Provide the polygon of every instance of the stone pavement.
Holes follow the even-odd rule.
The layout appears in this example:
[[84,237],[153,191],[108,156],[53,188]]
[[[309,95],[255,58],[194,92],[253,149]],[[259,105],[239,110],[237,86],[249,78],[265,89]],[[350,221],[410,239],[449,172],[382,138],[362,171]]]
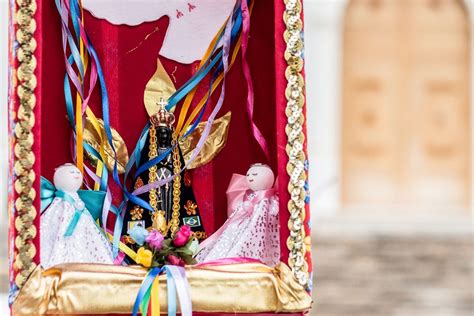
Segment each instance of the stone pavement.
[[416,235],[378,234],[374,235],[344,234],[344,236],[317,236],[313,238],[314,284],[314,305],[311,315],[326,316],[368,316],[373,315],[398,316],[474,316],[473,275],[473,240],[470,234],[452,235]]

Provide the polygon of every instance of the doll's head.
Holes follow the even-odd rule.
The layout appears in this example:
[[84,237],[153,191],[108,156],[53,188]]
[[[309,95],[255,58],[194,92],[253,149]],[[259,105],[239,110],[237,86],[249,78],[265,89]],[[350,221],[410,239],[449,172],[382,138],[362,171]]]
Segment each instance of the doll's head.
[[55,169],[54,177],[53,181],[56,189],[68,192],[77,192],[80,188],[82,184],[83,180],[83,176],[79,169],[74,165],[70,163],[65,163],[67,164],[62,165]]
[[252,164],[246,174],[246,178],[249,188],[254,191],[266,190],[272,188],[275,179],[273,173],[271,169],[268,165],[260,163]]

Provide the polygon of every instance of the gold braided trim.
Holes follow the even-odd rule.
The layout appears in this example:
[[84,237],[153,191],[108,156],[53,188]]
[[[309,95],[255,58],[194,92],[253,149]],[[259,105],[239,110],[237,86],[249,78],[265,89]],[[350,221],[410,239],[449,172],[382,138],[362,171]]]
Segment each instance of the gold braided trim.
[[[157,145],[156,129],[154,125],[155,124],[151,124],[149,131],[149,138],[150,136],[149,145],[149,151],[148,155],[150,161],[158,156]],[[158,201],[157,193],[157,189],[151,189],[149,192],[149,202],[155,212],[158,211],[157,205]],[[158,177],[157,170],[158,170],[156,165],[149,168],[149,184],[157,181]]]
[[15,15],[16,31],[16,40],[19,46],[16,52],[18,61],[16,70],[17,82],[16,90],[19,100],[18,114],[14,130],[15,134],[14,141],[14,169],[16,178],[14,186],[17,197],[15,201],[16,215],[14,226],[16,230],[15,247],[15,256],[13,266],[17,273],[15,280],[16,285],[21,288],[37,265],[33,262],[37,250],[33,243],[37,233],[34,221],[38,213],[33,204],[36,196],[36,192],[33,186],[36,176],[33,170],[35,156],[32,150],[33,140],[33,134],[32,130],[35,124],[34,108],[36,104],[34,92],[37,82],[34,72],[37,64],[34,54],[36,47],[36,42],[33,36],[36,29],[36,24],[34,17],[37,8],[35,0],[17,0]]
[[171,235],[173,236],[177,232],[179,228],[180,216],[180,207],[181,185],[181,162],[179,154],[179,149],[177,143],[177,134],[173,132],[173,145],[177,145],[173,149],[173,172],[175,176],[173,180],[173,204],[172,208],[171,229]]
[[285,74],[287,81],[287,86],[285,92],[287,103],[286,112],[287,118],[286,133],[288,137],[288,142],[286,149],[289,161],[286,167],[290,180],[288,188],[291,198],[287,205],[290,213],[290,218],[288,224],[290,235],[287,240],[287,246],[289,250],[289,265],[298,281],[301,285],[306,286],[309,281],[308,264],[305,259],[306,252],[304,222],[305,216],[305,202],[306,194],[305,187],[306,175],[304,164],[306,159],[304,147],[305,136],[303,130],[304,119],[303,108],[305,101],[304,88],[306,84],[301,73],[303,69],[303,61],[302,57],[303,49],[302,31],[303,25],[301,18],[302,5],[300,0],[284,0],[285,9],[283,18],[286,26],[284,37],[286,44],[286,48],[284,56],[287,63]]
[[[158,209],[158,198],[157,189],[151,189],[149,193],[150,205],[153,207],[154,211],[152,215],[153,221],[153,227],[161,232],[165,237],[170,230],[172,236],[178,231],[179,227],[180,207],[181,185],[181,164],[178,146],[174,147],[172,152],[173,164],[173,172],[175,175],[172,186],[173,194],[172,217],[168,224],[166,221],[165,212]],[[150,133],[149,161],[158,156],[156,130],[155,126],[151,124],[149,135]],[[152,183],[158,180],[158,168],[156,165],[149,168],[149,183]],[[177,141],[177,135],[173,132],[173,146]]]

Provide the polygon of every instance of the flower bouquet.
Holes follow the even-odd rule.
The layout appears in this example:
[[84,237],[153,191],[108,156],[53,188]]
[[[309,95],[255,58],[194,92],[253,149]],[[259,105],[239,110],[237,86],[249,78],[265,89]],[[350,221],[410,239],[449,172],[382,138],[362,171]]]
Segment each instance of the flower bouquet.
[[135,226],[128,232],[130,237],[141,247],[138,249],[135,262],[147,268],[161,267],[165,265],[183,266],[197,263],[194,258],[198,250],[198,240],[193,236],[190,226],[184,225],[178,230],[174,236],[170,238],[166,238],[158,231],[154,229],[150,231],[140,226]]

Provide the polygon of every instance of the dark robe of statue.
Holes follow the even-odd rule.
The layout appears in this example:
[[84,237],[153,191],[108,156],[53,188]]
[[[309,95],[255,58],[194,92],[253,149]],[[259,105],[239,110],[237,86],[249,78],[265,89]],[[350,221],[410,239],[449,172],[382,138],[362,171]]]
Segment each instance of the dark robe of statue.
[[[189,225],[197,240],[202,240],[206,237],[196,201],[191,184],[191,180],[187,171],[180,172],[184,165],[184,161],[179,146],[175,146],[171,153],[159,163],[141,174],[135,181],[132,191],[146,184],[168,178],[172,175],[179,173],[180,174],[171,181],[162,186],[138,196],[148,202],[155,210],[152,212],[130,202],[125,215],[122,232],[122,241],[134,250],[139,248],[128,235],[128,231],[136,225],[140,225],[150,231],[154,229],[158,230],[166,237],[172,237],[181,225]],[[157,114],[150,119],[152,125],[141,156],[140,165],[168,150],[176,141],[173,136],[173,128],[174,116],[162,108]]]

